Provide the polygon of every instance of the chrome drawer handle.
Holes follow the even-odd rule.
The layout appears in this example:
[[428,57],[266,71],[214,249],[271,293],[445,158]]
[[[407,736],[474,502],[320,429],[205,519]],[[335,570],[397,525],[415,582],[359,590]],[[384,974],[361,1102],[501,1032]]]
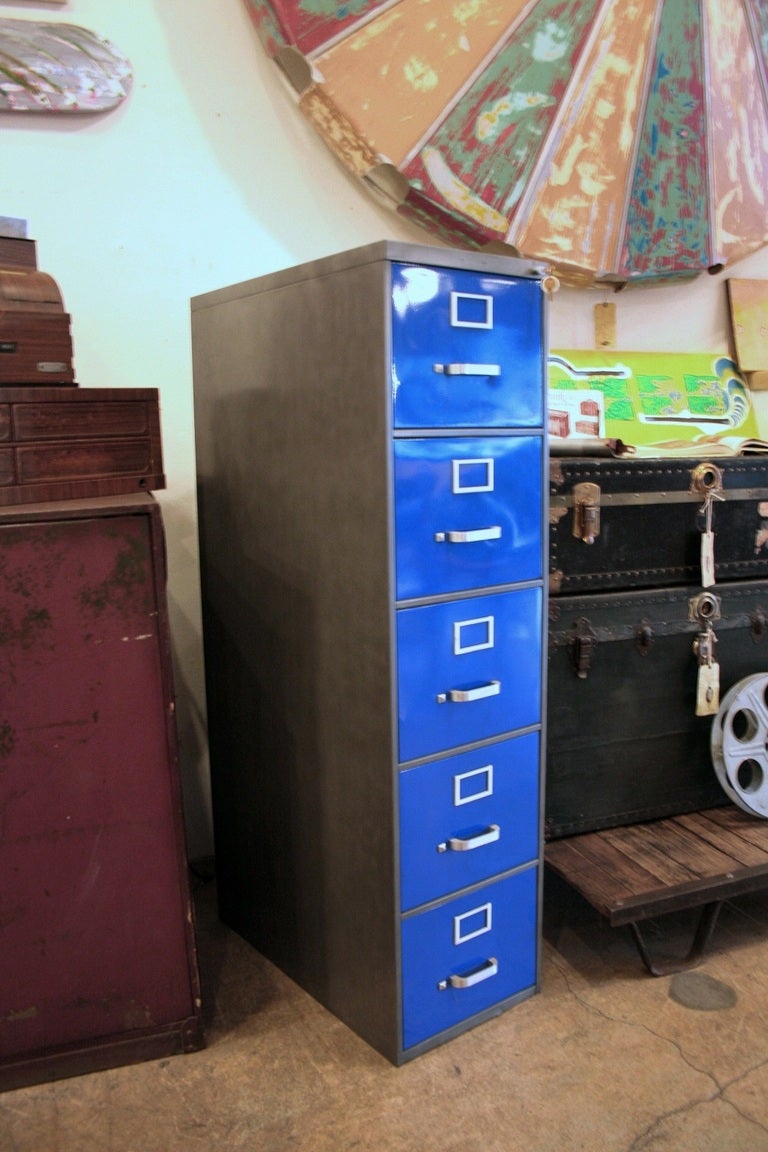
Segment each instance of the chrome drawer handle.
[[488,376],[497,377],[501,375],[501,366],[497,364],[469,363],[450,363],[446,364],[434,364],[433,366],[435,373],[444,374],[450,376],[466,375],[477,376]]
[[463,531],[451,531],[435,533],[434,538],[436,542],[463,543],[470,543],[480,541],[499,539],[502,534],[502,530],[501,526],[492,526],[487,528]]
[[495,957],[491,957],[475,970],[465,976],[452,975],[445,980],[441,980],[437,986],[438,990],[445,990],[449,987],[459,989],[469,988],[496,975],[498,971],[498,962]]
[[437,852],[442,853],[448,851],[456,851],[461,852],[473,850],[487,844],[500,840],[500,826],[496,824],[491,824],[483,832],[469,838],[453,837],[437,845]]
[[436,701],[441,704],[449,701],[458,703],[471,702],[500,694],[502,683],[498,680],[492,680],[486,684],[467,690],[452,689],[445,693],[437,694]]

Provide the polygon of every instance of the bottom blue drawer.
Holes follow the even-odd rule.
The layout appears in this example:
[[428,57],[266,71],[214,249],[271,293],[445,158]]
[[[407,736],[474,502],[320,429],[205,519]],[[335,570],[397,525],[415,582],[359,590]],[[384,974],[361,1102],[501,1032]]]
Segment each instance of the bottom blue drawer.
[[535,985],[536,981],[538,924],[537,909],[538,869],[531,868],[402,920],[403,1048],[409,1048]]

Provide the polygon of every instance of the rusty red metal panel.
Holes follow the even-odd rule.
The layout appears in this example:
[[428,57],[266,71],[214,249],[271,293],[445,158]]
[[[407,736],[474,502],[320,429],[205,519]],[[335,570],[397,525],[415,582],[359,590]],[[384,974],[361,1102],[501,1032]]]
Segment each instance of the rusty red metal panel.
[[93,1067],[139,1058],[142,1041],[163,1036],[166,1051],[181,1051],[198,1032],[199,999],[179,795],[159,510],[152,500],[135,508],[116,497],[112,505],[62,504],[57,516],[0,512],[0,877],[0,1088],[71,1071],[64,1049],[80,1053],[76,1071],[88,1070],[88,1047],[94,1048]]
[[272,0],[271,4],[260,0],[245,0],[247,8],[260,34],[275,46],[282,44],[294,45],[303,53],[308,54],[355,24],[369,13],[382,7],[381,0],[349,0],[341,5],[332,0],[321,0],[312,4],[296,0]]

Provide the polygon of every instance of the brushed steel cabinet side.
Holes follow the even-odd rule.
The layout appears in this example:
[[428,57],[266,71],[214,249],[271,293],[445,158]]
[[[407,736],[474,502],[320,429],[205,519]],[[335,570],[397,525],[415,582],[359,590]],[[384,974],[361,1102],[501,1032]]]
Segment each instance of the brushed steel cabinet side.
[[389,264],[377,257],[346,268],[315,269],[311,278],[287,274],[201,297],[192,306],[198,501],[208,709],[219,900],[222,918],[380,1051],[396,1061],[398,1050],[397,881],[394,806],[392,587],[388,350]]

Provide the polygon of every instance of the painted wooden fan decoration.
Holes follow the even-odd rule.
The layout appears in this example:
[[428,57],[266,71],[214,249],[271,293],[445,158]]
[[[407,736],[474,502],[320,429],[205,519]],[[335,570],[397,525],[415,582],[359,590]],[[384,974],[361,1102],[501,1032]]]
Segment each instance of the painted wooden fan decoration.
[[346,166],[403,215],[452,244],[505,251],[549,262],[567,283],[655,283],[722,269],[768,243],[768,3],[764,0],[345,0],[244,0],[265,48],[287,75],[303,113]]

